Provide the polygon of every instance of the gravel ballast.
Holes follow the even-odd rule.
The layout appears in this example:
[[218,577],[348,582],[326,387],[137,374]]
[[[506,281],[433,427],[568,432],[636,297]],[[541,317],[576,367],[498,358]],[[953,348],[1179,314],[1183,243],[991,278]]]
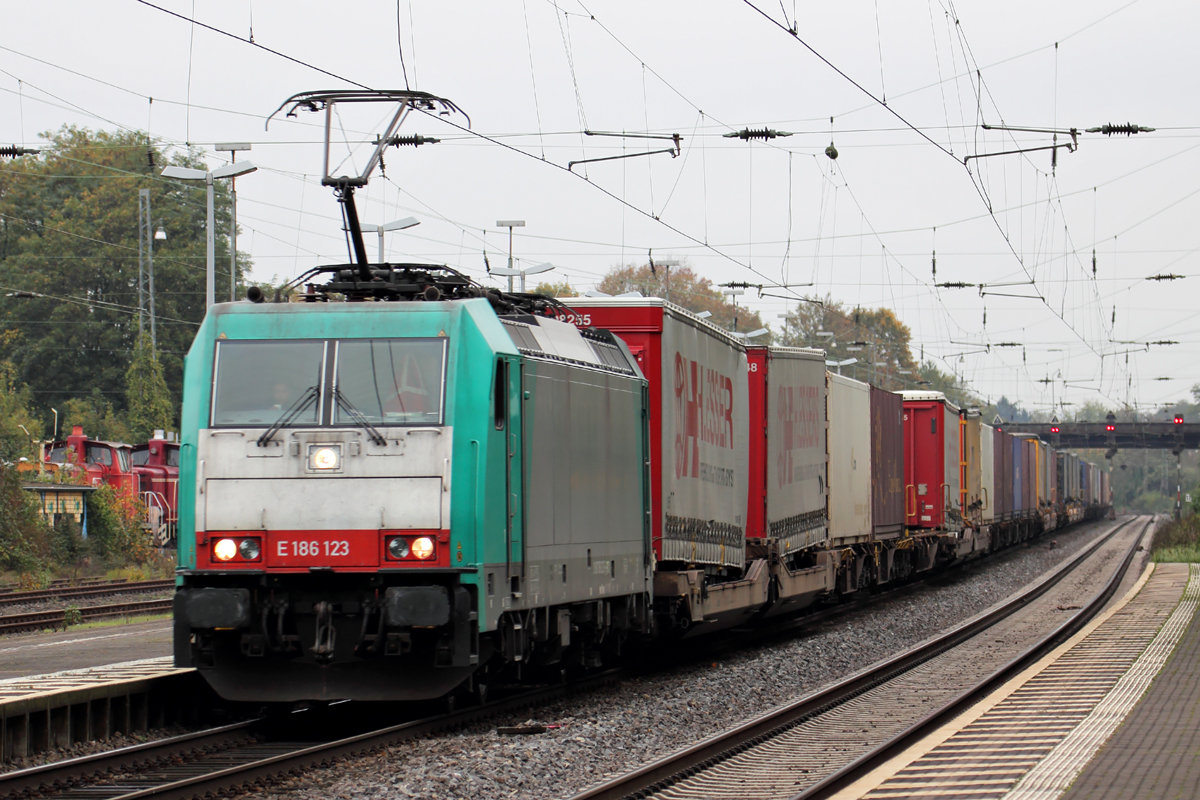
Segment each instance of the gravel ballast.
[[[637,767],[831,683],[928,638],[989,607],[1035,580],[1094,539],[1107,524],[1089,523],[1053,533],[915,591],[815,626],[788,638],[624,681],[616,686],[563,700],[521,715],[500,716],[453,733],[405,743],[278,783],[251,796],[295,800],[358,800],[362,798],[565,798],[610,776]],[[527,724],[561,726],[535,736],[499,736],[496,728]]]

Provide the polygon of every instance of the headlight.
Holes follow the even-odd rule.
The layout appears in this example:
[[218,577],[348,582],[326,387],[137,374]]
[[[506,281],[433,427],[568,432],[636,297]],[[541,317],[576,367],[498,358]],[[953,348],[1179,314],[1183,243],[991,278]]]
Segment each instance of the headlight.
[[310,450],[309,461],[310,468],[316,470],[333,470],[338,468],[340,460],[340,453],[338,448],[328,446],[324,446]]
[[219,561],[230,561],[237,555],[238,551],[237,543],[232,539],[221,539],[216,542],[213,551],[214,557]]
[[255,561],[261,556],[261,548],[257,539],[242,539],[238,547],[238,551],[243,559],[250,561]]
[[408,557],[410,550],[407,540],[402,537],[397,537],[390,540],[388,544],[388,550],[390,555],[396,559],[402,559]]
[[427,560],[433,556],[435,547],[433,539],[429,537],[422,536],[413,540],[411,546],[414,557],[420,560]]

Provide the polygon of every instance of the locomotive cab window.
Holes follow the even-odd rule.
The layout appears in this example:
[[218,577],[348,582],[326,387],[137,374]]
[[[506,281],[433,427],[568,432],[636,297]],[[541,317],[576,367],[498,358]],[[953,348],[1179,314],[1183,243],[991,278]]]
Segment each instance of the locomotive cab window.
[[493,406],[494,426],[496,430],[503,430],[507,422],[507,393],[508,389],[507,374],[507,363],[503,360],[497,360],[495,371],[493,389]]
[[112,452],[110,448],[98,445],[88,444],[86,448],[86,455],[85,459],[87,464],[97,464],[105,466],[112,466],[113,462]]
[[218,341],[215,361],[212,412],[213,427],[267,427],[288,416],[288,427],[315,426],[320,418],[319,394],[323,383],[325,342],[308,340],[274,341]]
[[446,351],[446,338],[436,339],[392,339],[342,340],[337,343],[335,390],[337,394],[332,404],[334,425],[353,425],[356,412],[373,425],[438,425],[442,420]]

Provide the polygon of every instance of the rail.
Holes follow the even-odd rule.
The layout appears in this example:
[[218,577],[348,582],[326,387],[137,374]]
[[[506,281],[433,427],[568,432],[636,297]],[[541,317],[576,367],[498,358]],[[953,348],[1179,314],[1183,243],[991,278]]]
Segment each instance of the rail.
[[[1040,597],[1119,532],[1133,523],[1132,519],[1119,524],[1073,558],[1006,603],[972,619],[938,637],[895,656],[845,680],[638,769],[616,777],[574,796],[571,800],[619,800],[633,796],[647,796],[766,741],[788,729],[836,708],[956,647]],[[1015,670],[1084,624],[1105,601],[1096,599],[1046,638],[945,707],[924,717],[914,729],[890,740],[862,758],[815,784],[791,800],[819,798],[846,783],[851,769],[864,770],[917,735],[935,719],[941,719],[970,698],[1011,674]],[[1138,536],[1106,591],[1110,597],[1136,551],[1142,535]]]
[[45,589],[0,593],[0,607],[23,603],[50,600],[68,600],[86,597],[156,591],[165,591],[170,589],[176,584],[173,579],[141,581],[132,582],[128,581],[80,586],[62,586]]
[[36,631],[51,628],[65,628],[69,625],[109,618],[163,614],[172,612],[173,600],[167,599],[97,606],[0,616],[0,635],[28,631]]

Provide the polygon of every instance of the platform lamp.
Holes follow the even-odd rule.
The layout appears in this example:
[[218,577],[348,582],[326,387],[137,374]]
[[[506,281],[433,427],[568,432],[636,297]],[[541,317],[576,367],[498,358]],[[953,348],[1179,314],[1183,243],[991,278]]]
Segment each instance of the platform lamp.
[[161,171],[162,177],[190,181],[204,181],[207,189],[206,208],[207,213],[206,224],[206,310],[215,305],[215,247],[214,180],[234,177],[256,171],[257,167],[249,161],[227,164],[210,171],[176,166],[168,166]]
[[385,263],[385,232],[395,230],[402,230],[411,228],[421,224],[416,217],[407,217],[402,219],[389,222],[379,225],[361,223],[360,227],[363,232],[376,232],[378,236],[378,260],[380,264]]
[[512,292],[512,281],[513,277],[520,277],[520,289],[521,293],[525,293],[526,289],[526,275],[538,274],[550,271],[556,268],[555,265],[549,262],[545,262],[525,269],[511,269],[496,268],[492,270],[493,274],[509,278],[509,292]]

